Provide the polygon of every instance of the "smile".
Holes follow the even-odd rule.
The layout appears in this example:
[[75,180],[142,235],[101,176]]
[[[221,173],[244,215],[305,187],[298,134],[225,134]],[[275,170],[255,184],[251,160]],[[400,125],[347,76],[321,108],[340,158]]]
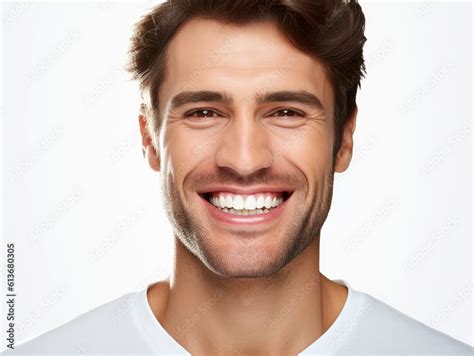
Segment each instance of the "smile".
[[267,213],[282,203],[284,199],[282,194],[274,193],[267,193],[247,195],[243,195],[220,192],[212,193],[208,201],[216,207],[227,213],[239,215],[251,215]]
[[221,222],[233,224],[252,224],[269,222],[276,219],[281,213],[287,204],[287,201],[293,192],[291,191],[269,191],[253,192],[250,194],[237,193],[228,191],[214,191],[212,192],[200,193],[201,199],[209,212],[213,218]]

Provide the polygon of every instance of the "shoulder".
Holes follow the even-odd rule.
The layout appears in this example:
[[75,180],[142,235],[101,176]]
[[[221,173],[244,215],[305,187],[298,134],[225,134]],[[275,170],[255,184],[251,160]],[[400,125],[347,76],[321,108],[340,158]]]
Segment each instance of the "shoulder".
[[48,353],[86,354],[92,352],[112,351],[111,346],[118,352],[125,352],[133,350],[133,345],[129,345],[129,338],[119,337],[122,335],[132,336],[136,325],[133,311],[134,305],[137,301],[138,292],[130,292],[80,315],[64,324],[54,328],[40,335],[26,341],[16,344],[13,350],[5,350],[5,354],[14,353],[29,354]]
[[402,353],[432,353],[436,354],[455,353],[472,355],[473,351],[472,347],[417,320],[374,297],[363,292],[356,291],[357,298],[361,301],[356,321],[357,327],[353,328],[353,332],[347,338],[351,340],[346,344],[350,346],[352,353],[355,349],[370,348],[372,352],[392,352],[394,351]]

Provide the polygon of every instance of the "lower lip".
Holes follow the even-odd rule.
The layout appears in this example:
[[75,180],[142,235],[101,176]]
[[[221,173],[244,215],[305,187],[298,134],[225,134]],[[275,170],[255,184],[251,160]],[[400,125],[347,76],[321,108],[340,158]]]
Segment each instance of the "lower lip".
[[288,200],[291,198],[292,193],[286,200],[275,208],[266,213],[251,215],[238,215],[227,213],[216,207],[209,202],[204,198],[200,196],[201,199],[212,217],[217,220],[224,223],[235,225],[250,225],[263,224],[271,222],[277,219],[281,214],[287,205]]

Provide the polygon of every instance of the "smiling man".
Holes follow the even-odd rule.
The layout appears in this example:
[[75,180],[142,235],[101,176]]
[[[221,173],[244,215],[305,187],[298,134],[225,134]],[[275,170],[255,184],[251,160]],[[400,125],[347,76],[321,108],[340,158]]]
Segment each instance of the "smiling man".
[[310,353],[460,353],[471,354],[472,348],[419,322],[361,291],[354,290],[345,280],[330,280],[319,271],[320,232],[330,209],[334,173],[346,171],[351,160],[357,115],[356,92],[365,71],[363,53],[365,20],[360,6],[354,1],[331,0],[325,1],[178,0],[160,4],[140,20],[131,41],[129,69],[140,84],[143,100],[139,120],[144,155],[152,169],[160,173],[167,216],[174,230],[175,262],[170,277],[147,286],[144,290],[127,294],[80,316],[70,322],[18,347],[20,352],[145,353],[191,353],[195,355],[284,355]]

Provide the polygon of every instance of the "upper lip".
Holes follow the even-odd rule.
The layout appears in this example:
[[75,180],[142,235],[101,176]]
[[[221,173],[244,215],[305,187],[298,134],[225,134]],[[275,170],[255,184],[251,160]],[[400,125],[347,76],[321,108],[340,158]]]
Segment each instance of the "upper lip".
[[262,192],[293,192],[290,188],[286,187],[276,186],[263,185],[243,188],[243,187],[234,186],[228,185],[211,185],[213,186],[204,187],[197,192],[201,194],[213,192],[228,192],[238,194],[242,194],[246,195],[251,194]]

